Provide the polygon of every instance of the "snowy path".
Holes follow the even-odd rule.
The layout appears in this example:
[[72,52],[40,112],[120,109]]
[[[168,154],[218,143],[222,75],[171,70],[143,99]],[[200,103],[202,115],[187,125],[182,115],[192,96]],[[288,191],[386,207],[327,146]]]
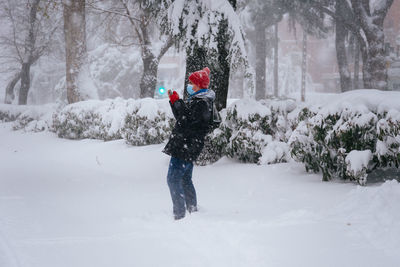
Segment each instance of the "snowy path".
[[12,132],[9,124],[0,124],[0,267],[44,267],[135,266],[397,266],[400,261],[400,186],[396,181],[364,188],[338,182],[322,183],[320,176],[305,173],[303,166],[295,163],[264,166],[238,163],[225,158],[211,166],[194,168],[194,181],[198,194],[200,211],[177,222],[172,220],[169,192],[165,181],[169,158],[161,152],[163,145],[140,147],[129,147],[122,141],[105,142],[93,140],[71,141],[56,138],[53,134]]

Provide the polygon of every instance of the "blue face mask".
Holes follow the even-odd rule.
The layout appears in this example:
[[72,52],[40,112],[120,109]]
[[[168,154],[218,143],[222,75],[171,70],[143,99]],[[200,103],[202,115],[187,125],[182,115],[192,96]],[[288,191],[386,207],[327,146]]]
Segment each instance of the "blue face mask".
[[188,83],[186,90],[189,95],[192,95],[196,92],[193,90],[193,85],[189,84]]

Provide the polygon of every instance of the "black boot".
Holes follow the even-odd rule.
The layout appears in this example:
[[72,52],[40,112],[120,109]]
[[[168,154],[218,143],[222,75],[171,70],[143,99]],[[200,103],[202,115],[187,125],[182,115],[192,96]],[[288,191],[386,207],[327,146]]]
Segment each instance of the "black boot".
[[174,215],[174,219],[177,220],[183,219],[185,217],[184,213],[183,215]]
[[197,206],[188,206],[187,209],[189,213],[197,212],[198,210]]

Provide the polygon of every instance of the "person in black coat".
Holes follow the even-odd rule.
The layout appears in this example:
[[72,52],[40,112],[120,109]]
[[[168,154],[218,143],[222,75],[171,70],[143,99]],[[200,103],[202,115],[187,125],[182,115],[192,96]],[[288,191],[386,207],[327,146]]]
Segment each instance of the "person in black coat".
[[173,213],[176,220],[184,218],[186,212],[185,207],[190,213],[197,211],[197,201],[196,192],[192,181],[193,163],[197,158],[201,152],[204,146],[204,139],[209,131],[215,93],[211,90],[207,89],[210,81],[209,77],[210,71],[207,67],[205,69],[192,73],[189,77],[190,84],[187,87],[187,91],[190,95],[186,103],[180,98],[176,91],[172,92],[168,92],[171,106],[176,122],[169,140],[163,151],[165,153],[171,156],[167,178],[173,204]]

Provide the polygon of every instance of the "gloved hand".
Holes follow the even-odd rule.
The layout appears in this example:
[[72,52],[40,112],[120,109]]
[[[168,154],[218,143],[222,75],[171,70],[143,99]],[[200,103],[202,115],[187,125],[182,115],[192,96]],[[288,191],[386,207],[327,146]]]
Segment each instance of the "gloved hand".
[[170,93],[169,91],[169,97],[171,104],[175,104],[173,103],[179,99],[179,96],[177,92],[175,91],[172,92],[174,93]]

